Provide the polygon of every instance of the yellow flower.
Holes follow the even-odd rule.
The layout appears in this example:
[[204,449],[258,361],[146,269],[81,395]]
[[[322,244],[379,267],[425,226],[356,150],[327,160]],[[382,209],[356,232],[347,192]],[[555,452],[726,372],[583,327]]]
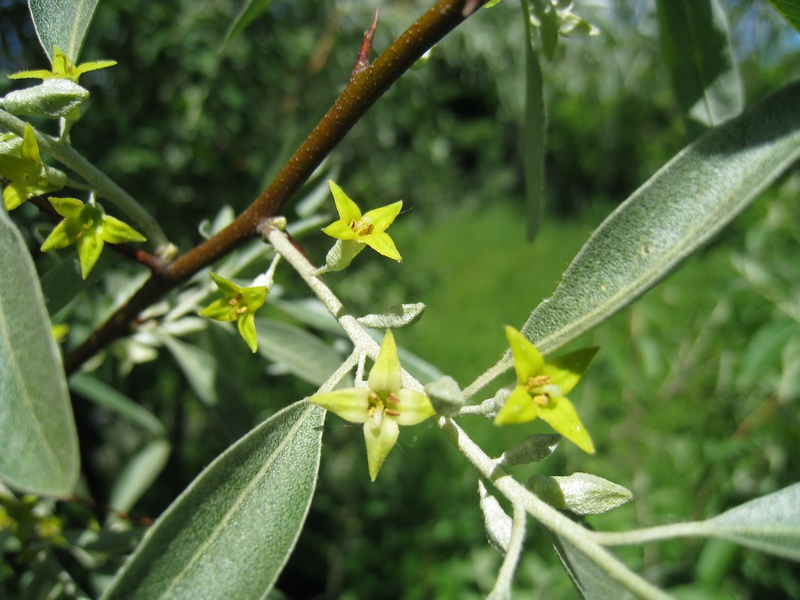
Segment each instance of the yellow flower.
[[369,211],[363,215],[358,207],[334,181],[330,180],[329,185],[332,192],[340,219],[321,230],[326,234],[339,240],[328,255],[327,263],[329,270],[338,271],[349,265],[352,260],[365,246],[369,246],[382,255],[397,261],[402,259],[391,237],[385,232],[401,211],[403,203],[399,201],[389,205]]
[[388,454],[395,444],[399,434],[399,425],[415,425],[434,415],[435,411],[427,396],[419,392],[401,387],[401,368],[394,339],[391,331],[387,330],[377,359],[369,375],[367,387],[336,390],[312,396],[308,401],[333,412],[345,420],[356,423],[363,423],[370,478],[375,480]]
[[101,254],[105,243],[143,242],[147,239],[127,224],[120,220],[105,214],[102,209],[74,198],[50,198],[49,200],[57,212],[65,218],[55,228],[44,242],[41,248],[43,252],[66,247],[74,243],[76,244],[83,278],[86,279]]
[[223,278],[212,272],[211,277],[224,296],[198,313],[202,316],[221,321],[237,321],[239,333],[253,352],[257,352],[257,339],[254,319],[255,313],[265,302],[268,290],[266,286],[241,287],[230,281]]
[[562,356],[550,363],[545,363],[541,353],[518,331],[511,327],[506,327],[506,335],[512,352],[517,379],[517,386],[493,421],[498,425],[529,422],[539,417],[549,424],[555,431],[589,454],[596,452],[592,440],[579,418],[572,403],[565,397],[577,384],[599,348],[595,347],[583,349]]

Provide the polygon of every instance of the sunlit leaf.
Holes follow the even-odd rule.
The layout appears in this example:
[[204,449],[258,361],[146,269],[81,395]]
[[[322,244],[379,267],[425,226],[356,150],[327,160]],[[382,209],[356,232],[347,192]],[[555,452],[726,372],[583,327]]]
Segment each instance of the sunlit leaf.
[[54,46],[60,47],[73,63],[77,63],[86,35],[94,13],[98,0],[29,0],[29,6],[37,34],[44,50],[49,58],[53,59]]
[[671,74],[673,89],[682,112],[694,121],[708,127],[717,125],[739,113],[743,106],[743,93],[730,42],[728,27],[724,12],[717,0],[658,0],[657,4],[663,57]]
[[800,156],[800,83],[794,82],[749,108],[740,116],[712,130],[684,149],[610,215],[594,233],[564,274],[552,297],[541,303],[530,316],[521,331],[544,353],[551,352],[628,305],[661,280],[681,262],[739,214],[759,193]]
[[66,496],[72,493],[79,474],[78,441],[60,355],[51,331],[51,325],[33,262],[21,235],[4,210],[0,208],[0,344],[0,479],[21,490],[46,496]]
[[722,538],[765,552],[800,561],[800,484],[795,484],[771,494],[752,500],[708,520],[702,524],[706,534]]
[[157,521],[133,556],[118,575],[104,597],[108,599],[199,598],[261,598],[270,590],[294,546],[305,519],[316,482],[325,410],[305,402],[299,402],[278,413],[249,433],[206,468],[190,486]]

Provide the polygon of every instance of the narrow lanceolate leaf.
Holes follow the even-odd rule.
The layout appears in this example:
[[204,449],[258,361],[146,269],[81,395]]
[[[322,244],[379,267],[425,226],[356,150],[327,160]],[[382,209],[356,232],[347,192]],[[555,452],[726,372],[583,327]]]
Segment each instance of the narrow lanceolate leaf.
[[800,31],[800,0],[769,0],[770,4],[796,29]]
[[171,445],[166,439],[154,439],[133,456],[118,475],[112,487],[109,500],[109,504],[117,511],[128,512],[151,486],[166,465],[168,459],[171,452]]
[[534,48],[531,34],[529,2],[522,2],[523,17],[526,25],[526,90],[523,135],[523,162],[527,217],[527,237],[529,242],[535,238],[542,221],[544,201],[544,167],[546,132],[546,109],[545,109],[543,76],[538,53]]
[[52,62],[54,46],[60,47],[73,63],[77,64],[80,53],[97,4],[98,0],[29,0],[29,6],[37,34],[45,52]]
[[702,523],[707,535],[723,538],[762,551],[800,561],[800,484],[796,484],[738,506]]
[[663,58],[670,72],[673,88],[681,111],[695,122],[707,127],[713,127],[738,114],[743,106],[743,93],[730,42],[727,22],[722,8],[717,0],[657,0]]
[[800,82],[794,82],[754,105],[738,117],[710,131],[679,153],[607,218],[594,233],[568,268],[552,297],[542,302],[530,315],[521,332],[545,354],[568,342],[631,303],[658,282],[740,213],[769,184],[800,156]]
[[293,549],[305,519],[316,483],[321,443],[321,432],[325,410],[305,402],[299,402],[278,413],[248,434],[214,461],[169,508],[159,519],[114,581],[104,597],[110,599],[227,598],[232,599],[263,598],[271,588]]
[[73,493],[80,469],[77,436],[60,355],[54,339],[35,268],[21,235],[0,206],[0,326],[0,479],[23,491],[46,496],[67,496]]

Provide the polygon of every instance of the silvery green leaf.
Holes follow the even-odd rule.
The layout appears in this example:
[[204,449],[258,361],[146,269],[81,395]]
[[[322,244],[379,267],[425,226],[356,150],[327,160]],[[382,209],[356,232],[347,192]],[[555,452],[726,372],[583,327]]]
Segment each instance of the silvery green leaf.
[[562,438],[557,434],[535,434],[529,436],[517,445],[504,453],[499,459],[499,463],[505,466],[513,466],[541,461],[549,457],[555,450]]
[[48,57],[52,60],[55,45],[61,48],[73,63],[77,64],[81,49],[95,10],[98,0],[29,0],[29,6],[36,31],[43,48]]
[[396,329],[405,327],[413,324],[418,321],[425,309],[424,303],[412,303],[393,306],[379,313],[367,315],[356,320],[366,327],[376,329]]
[[678,154],[611,214],[592,235],[564,274],[552,297],[543,301],[531,314],[521,331],[544,354],[552,352],[633,302],[662,279],[749,205],[751,201],[800,156],[800,82],[793,82],[748,108],[740,115],[711,130]]
[[155,523],[134,554],[120,571],[103,597],[107,599],[150,600],[157,598],[264,598],[269,592],[293,549],[303,525],[316,484],[325,411],[302,400],[281,411],[251,431],[209,465]]
[[543,500],[555,508],[566,510],[579,515],[600,514],[608,511],[632,500],[633,494],[624,487],[600,477],[585,473],[575,473],[569,476],[561,476],[549,477],[541,475],[533,475],[528,482],[530,489]]
[[795,484],[778,491],[742,504],[700,524],[705,534],[733,541],[739,544],[795,560],[800,561],[800,484]]
[[482,480],[478,480],[478,488],[480,499],[479,504],[483,514],[484,520],[484,524],[490,545],[501,554],[505,554],[510,544],[513,521],[500,505],[498,501],[493,495],[489,494]]
[[35,267],[21,234],[0,204],[0,331],[0,479],[20,490],[45,496],[68,496],[73,493],[80,473],[80,461],[77,435],[60,353],[52,334],[51,325]]
[[89,91],[78,84],[66,79],[55,78],[45,80],[40,84],[35,86],[10,92],[3,99],[3,105],[8,112],[18,115],[43,116],[54,118],[63,117],[79,106],[89,98]]
[[425,391],[437,413],[441,415],[449,416],[456,415],[465,404],[465,399],[457,382],[452,377],[446,376],[425,385]]

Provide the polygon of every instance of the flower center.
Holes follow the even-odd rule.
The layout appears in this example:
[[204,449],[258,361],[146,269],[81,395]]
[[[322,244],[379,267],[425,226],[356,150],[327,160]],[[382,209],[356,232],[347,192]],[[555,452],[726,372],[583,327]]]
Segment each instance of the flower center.
[[374,224],[367,218],[363,217],[357,221],[355,219],[351,220],[350,225],[351,230],[355,232],[357,236],[361,237],[364,236],[369,235],[373,232]]
[[540,406],[546,406],[552,397],[560,397],[562,394],[560,386],[550,383],[552,378],[548,375],[537,375],[529,378],[525,383],[524,388],[531,396],[534,403]]
[[376,412],[381,412],[388,416],[397,417],[401,414],[396,407],[400,404],[400,399],[396,395],[391,392],[387,393],[385,398],[377,392],[372,392],[369,397],[370,407],[368,410],[370,417],[374,417]]
[[247,305],[238,306],[243,299],[243,295],[240,293],[238,293],[228,301],[229,305],[232,307],[231,314],[237,318],[248,311]]

